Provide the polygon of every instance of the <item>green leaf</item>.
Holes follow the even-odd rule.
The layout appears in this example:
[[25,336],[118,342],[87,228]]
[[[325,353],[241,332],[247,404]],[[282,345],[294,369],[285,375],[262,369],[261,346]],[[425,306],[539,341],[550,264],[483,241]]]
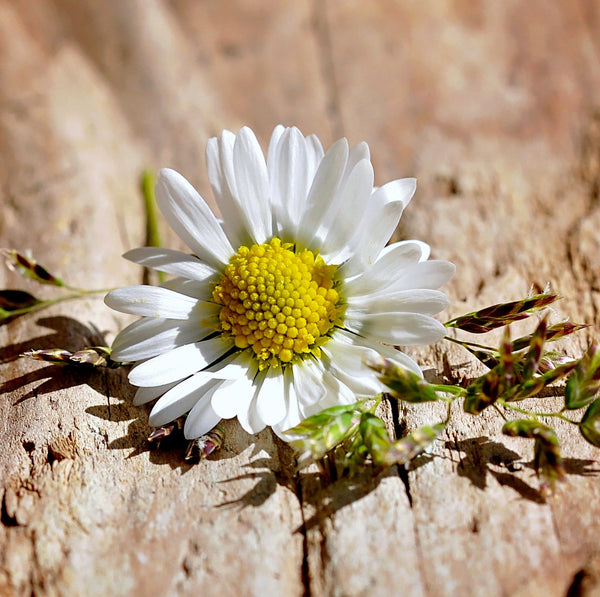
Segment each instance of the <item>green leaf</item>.
[[580,431],[585,440],[596,447],[600,447],[600,399],[597,399],[589,405],[579,425]]

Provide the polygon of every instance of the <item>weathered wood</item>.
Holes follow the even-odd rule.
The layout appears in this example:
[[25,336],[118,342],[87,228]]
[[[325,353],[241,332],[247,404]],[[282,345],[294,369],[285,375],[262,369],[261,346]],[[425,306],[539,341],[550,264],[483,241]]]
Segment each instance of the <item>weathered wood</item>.
[[[455,261],[459,272],[449,286],[449,317],[486,304],[523,297],[531,283],[550,283],[563,297],[559,314],[595,326],[563,346],[572,355],[580,354],[599,323],[600,301],[600,13],[595,2],[361,2],[188,2],[184,1],[0,0],[0,246],[25,248],[80,287],[104,287],[138,282],[140,271],[120,258],[121,252],[142,243],[143,221],[137,183],[142,167],[174,166],[210,198],[203,156],[207,136],[249,123],[265,144],[275,123],[297,124],[329,143],[339,135],[369,142],[378,184],[406,174],[419,177],[419,189],[397,233],[431,242],[434,256]],[[0,327],[0,503],[0,595],[388,595],[600,595],[600,495],[598,453],[564,425],[558,427],[567,458],[568,479],[547,502],[537,493],[530,442],[502,437],[498,417],[459,415],[432,453],[408,471],[393,470],[381,478],[327,483],[313,473],[296,476],[291,451],[266,431],[252,438],[228,421],[226,446],[219,456],[195,466],[184,463],[181,450],[148,451],[146,409],[131,406],[132,391],[120,370],[87,376],[18,359],[28,348],[79,348],[97,337],[96,326],[108,341],[126,321],[107,310],[98,298],[58,306]],[[450,345],[413,351],[432,376],[443,371],[445,359],[453,375],[473,375],[468,356]],[[435,406],[385,412],[392,429],[412,428],[444,417]],[[23,287],[23,280],[2,270],[1,287]]]

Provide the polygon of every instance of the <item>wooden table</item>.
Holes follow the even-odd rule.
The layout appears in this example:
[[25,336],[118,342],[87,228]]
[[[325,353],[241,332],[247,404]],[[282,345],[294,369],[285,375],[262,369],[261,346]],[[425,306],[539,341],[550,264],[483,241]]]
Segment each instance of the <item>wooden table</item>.
[[[174,167],[210,198],[204,158],[206,140],[223,129],[251,125],[265,145],[276,123],[295,124],[329,144],[340,136],[369,142],[378,184],[403,176],[418,176],[419,188],[401,223],[397,237],[422,239],[432,244],[434,257],[453,260],[459,271],[447,288],[451,301],[446,318],[497,302],[523,298],[532,283],[551,286],[562,295],[558,314],[597,327],[600,307],[600,5],[593,0],[474,1],[280,1],[0,0],[0,246],[32,250],[39,260],[80,286],[95,288],[140,282],[140,270],[119,257],[125,250],[143,244],[144,223],[138,181],[142,168]],[[292,451],[266,431],[252,438],[228,421],[226,446],[218,456],[193,467],[183,461],[181,450],[149,452],[146,409],[131,406],[132,391],[121,370],[85,375],[19,358],[28,348],[77,348],[96,341],[95,326],[109,341],[127,321],[106,309],[98,297],[58,306],[0,327],[0,501],[0,595],[305,595],[548,595],[600,595],[600,454],[564,425],[557,428],[567,457],[567,480],[548,501],[540,497],[531,464],[531,442],[503,437],[497,416],[459,416],[425,463],[407,472],[394,469],[381,478],[327,484],[311,473],[295,475]],[[413,352],[425,369],[473,375],[467,354],[443,344]],[[401,409],[396,425],[411,427],[436,420],[431,408]],[[592,327],[561,346],[576,357],[598,332]],[[3,270],[0,285],[40,290]]]

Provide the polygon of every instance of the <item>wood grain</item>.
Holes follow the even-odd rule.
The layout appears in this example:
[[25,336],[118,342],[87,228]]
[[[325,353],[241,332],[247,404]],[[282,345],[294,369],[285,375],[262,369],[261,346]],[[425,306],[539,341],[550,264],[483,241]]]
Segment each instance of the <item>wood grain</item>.
[[[600,9],[594,0],[516,2],[454,1],[267,1],[0,0],[0,246],[32,250],[39,259],[81,287],[105,287],[138,282],[140,272],[119,255],[143,242],[143,220],[137,180],[143,167],[174,166],[211,201],[204,160],[206,139],[226,127],[252,126],[264,144],[277,122],[299,125],[305,133],[317,133],[326,146],[339,136],[369,143],[378,183],[402,176],[418,176],[420,187],[397,232],[397,238],[419,238],[431,243],[434,257],[455,261],[459,272],[447,288],[452,301],[445,317],[526,294],[530,285],[550,283],[562,296],[558,314],[592,326],[563,347],[569,354],[580,355],[600,323]],[[183,461],[181,448],[158,452],[147,450],[147,409],[131,406],[132,390],[119,370],[88,376],[26,361],[18,355],[29,348],[79,348],[103,336],[108,342],[125,322],[91,297],[0,326],[0,503],[0,595],[487,595],[600,595],[600,455],[564,425],[558,429],[567,458],[568,479],[548,501],[538,495],[530,443],[501,436],[498,417],[460,415],[432,452],[408,470],[393,470],[381,478],[326,482],[313,472],[295,475],[292,451],[266,431],[253,438],[227,421],[227,445],[218,457],[192,467]],[[441,345],[412,351],[429,374],[473,375],[468,356],[452,346]],[[441,419],[434,406],[385,411],[390,428],[399,431]],[[0,280],[3,288],[25,286],[22,280],[3,269]]]

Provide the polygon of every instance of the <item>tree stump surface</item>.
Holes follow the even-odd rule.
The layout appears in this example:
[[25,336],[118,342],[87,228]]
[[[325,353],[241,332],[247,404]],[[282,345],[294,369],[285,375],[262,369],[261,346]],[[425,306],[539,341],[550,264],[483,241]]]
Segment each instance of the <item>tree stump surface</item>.
[[[417,176],[420,186],[397,231],[397,238],[419,238],[431,244],[433,257],[453,260],[458,272],[446,289],[452,301],[445,318],[498,302],[523,298],[534,283],[560,292],[559,315],[592,326],[560,347],[577,357],[596,334],[600,316],[600,6],[594,0],[470,1],[232,1],[0,0],[0,246],[26,250],[76,285],[92,289],[140,283],[140,269],[120,258],[123,252],[144,243],[144,218],[138,183],[142,168],[174,167],[188,178],[208,200],[211,195],[203,158],[206,140],[223,129],[251,125],[265,147],[273,127],[280,122],[318,135],[327,147],[340,136],[369,143],[378,185],[401,176]],[[292,451],[267,430],[252,438],[228,420],[226,446],[214,457],[193,466],[183,461],[183,449],[149,451],[147,409],[131,406],[132,391],[122,370],[85,374],[18,358],[27,349],[59,347],[73,350],[111,338],[128,321],[106,308],[98,297],[58,305],[0,326],[0,596],[282,595],[286,596],[433,595],[600,595],[600,454],[565,425],[557,426],[566,457],[567,479],[550,499],[542,499],[532,467],[532,442],[504,437],[497,415],[459,415],[429,455],[407,471],[394,469],[382,476],[326,483],[313,472],[296,475]],[[431,375],[447,370],[469,378],[476,370],[468,355],[446,342],[411,352]],[[402,430],[440,420],[436,405],[385,411],[391,429]],[[0,285],[51,295],[3,269]]]

